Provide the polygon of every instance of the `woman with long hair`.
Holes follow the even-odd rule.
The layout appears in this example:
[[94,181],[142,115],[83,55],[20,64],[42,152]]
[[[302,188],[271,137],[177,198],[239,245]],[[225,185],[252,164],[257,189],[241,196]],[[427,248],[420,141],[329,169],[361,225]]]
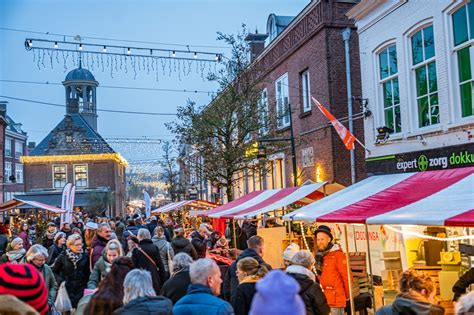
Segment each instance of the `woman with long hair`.
[[123,305],[124,289],[123,291],[124,284],[124,280],[129,271],[131,271],[134,267],[132,259],[128,257],[118,257],[113,262],[110,271],[104,279],[104,280],[100,282],[98,289],[92,296],[87,306],[85,307],[84,314],[103,315],[113,314],[112,313]]
[[66,246],[65,247],[66,241],[66,234],[63,232],[58,232],[54,237],[54,243],[48,249],[48,258],[46,263],[50,266],[52,266],[56,260],[59,255],[65,250]]
[[231,303],[234,309],[236,315],[245,315],[249,313],[252,300],[256,290],[256,282],[265,276],[268,270],[264,265],[260,265],[257,260],[251,257],[247,257],[238,261],[236,274],[240,284],[237,287],[236,292],[232,299]]
[[104,249],[103,253],[101,257],[93,267],[89,280],[87,287],[90,289],[96,289],[101,281],[103,280],[111,269],[113,261],[119,257],[123,256],[123,250],[121,245],[118,240],[110,240]]
[[27,252],[31,245],[31,239],[29,233],[29,228],[28,223],[25,222],[21,224],[20,231],[18,237],[20,237],[23,241],[23,247]]

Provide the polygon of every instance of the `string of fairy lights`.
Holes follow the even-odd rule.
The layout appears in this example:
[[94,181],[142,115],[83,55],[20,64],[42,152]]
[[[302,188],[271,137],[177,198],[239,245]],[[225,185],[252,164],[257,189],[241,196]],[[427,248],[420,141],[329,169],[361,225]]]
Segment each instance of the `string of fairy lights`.
[[223,56],[222,52],[216,52],[192,50],[188,46],[186,50],[182,49],[168,49],[152,47],[124,46],[99,43],[83,42],[80,36],[76,36],[75,41],[62,40],[62,41],[38,38],[26,38],[24,43],[26,51],[33,51],[33,61],[39,70],[52,69],[56,66],[61,66],[66,73],[68,69],[82,66],[92,71],[108,71],[111,77],[120,72],[132,73],[134,81],[140,72],[149,75],[154,75],[156,82],[161,77],[171,77],[174,73],[180,80],[194,72],[199,75],[205,82],[208,75],[218,71],[217,66],[222,60]]

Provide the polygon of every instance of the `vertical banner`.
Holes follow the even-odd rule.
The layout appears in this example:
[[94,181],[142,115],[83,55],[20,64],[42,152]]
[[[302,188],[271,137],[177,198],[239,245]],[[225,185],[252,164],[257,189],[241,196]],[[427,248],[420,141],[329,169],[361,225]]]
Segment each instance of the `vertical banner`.
[[149,219],[151,215],[151,200],[149,195],[144,189],[143,191],[144,195],[145,207],[146,219]]
[[71,188],[69,195],[68,201],[66,207],[66,221],[64,222],[70,223],[72,222],[72,218],[73,208],[75,197],[75,186],[74,184]]
[[67,205],[69,201],[69,197],[71,192],[72,185],[71,183],[67,183],[64,187],[63,189],[62,196],[61,205],[61,209],[66,211],[66,212],[61,214],[60,219],[60,225],[61,227],[63,223],[68,222],[66,221],[67,213]]

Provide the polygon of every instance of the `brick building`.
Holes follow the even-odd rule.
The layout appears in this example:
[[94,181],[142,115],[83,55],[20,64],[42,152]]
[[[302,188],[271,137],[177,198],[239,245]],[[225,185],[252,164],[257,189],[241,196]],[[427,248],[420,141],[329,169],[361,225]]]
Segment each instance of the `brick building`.
[[22,160],[25,165],[25,186],[27,193],[21,198],[39,201],[49,204],[59,206],[63,187],[69,182],[73,183],[76,187],[76,196],[74,205],[87,210],[93,207],[101,213],[110,215],[123,214],[125,199],[125,169],[127,165],[127,161],[111,148],[97,131],[97,118],[96,89],[98,84],[91,72],[80,67],[68,73],[63,84],[66,90],[66,114],[62,121],[30,152],[29,156],[23,156]]
[[[254,62],[265,71],[261,93],[261,103],[269,110],[261,116],[273,118],[265,121],[276,121],[273,125],[264,125],[259,135],[255,135],[254,140],[267,136],[286,138],[290,136],[290,122],[287,107],[291,103],[293,127],[296,145],[297,171],[299,185],[308,181],[328,181],[346,185],[351,185],[350,153],[345,148],[338,135],[328,121],[310,101],[310,95],[314,96],[347,126],[343,118],[348,117],[347,102],[345,52],[342,31],[347,28],[355,29],[353,23],[344,15],[359,1],[331,1],[312,1],[294,18],[270,15],[267,24],[268,44],[264,46],[263,41],[266,36],[259,34],[250,34],[248,38]],[[286,142],[282,150],[268,157],[270,162],[265,180],[260,180],[259,175],[245,173],[241,174],[234,191],[234,196],[238,197],[257,189],[267,189],[293,186],[290,144]],[[352,32],[349,43],[352,86],[352,94],[356,99],[361,96],[360,76],[357,32]],[[359,102],[353,103],[354,126],[354,134],[363,142],[363,118]],[[355,155],[356,180],[365,178],[364,150],[356,144]]]
[[[0,103],[0,150],[4,150],[5,148],[5,130],[7,125],[6,114],[6,104],[7,103],[4,102]],[[3,203],[5,182],[4,171],[2,171],[1,173],[0,171],[0,181],[1,185],[0,192],[0,203]],[[0,154],[0,166],[2,170],[4,170],[4,154]]]
[[21,124],[14,121],[11,117],[7,115],[6,118],[8,125],[5,130],[4,168],[4,201],[8,201],[12,199],[15,194],[22,193],[25,191],[24,176],[24,167],[20,160],[21,156],[27,155],[27,150],[26,146],[27,140],[27,134],[21,128]]

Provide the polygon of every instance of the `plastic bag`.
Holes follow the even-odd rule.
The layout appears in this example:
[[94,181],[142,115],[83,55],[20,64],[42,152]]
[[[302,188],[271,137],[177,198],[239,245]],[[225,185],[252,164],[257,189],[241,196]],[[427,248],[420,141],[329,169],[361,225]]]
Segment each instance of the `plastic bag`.
[[60,286],[58,292],[55,302],[55,306],[57,310],[58,311],[62,313],[65,312],[72,310],[72,304],[68,295],[65,285],[65,281],[63,281]]

